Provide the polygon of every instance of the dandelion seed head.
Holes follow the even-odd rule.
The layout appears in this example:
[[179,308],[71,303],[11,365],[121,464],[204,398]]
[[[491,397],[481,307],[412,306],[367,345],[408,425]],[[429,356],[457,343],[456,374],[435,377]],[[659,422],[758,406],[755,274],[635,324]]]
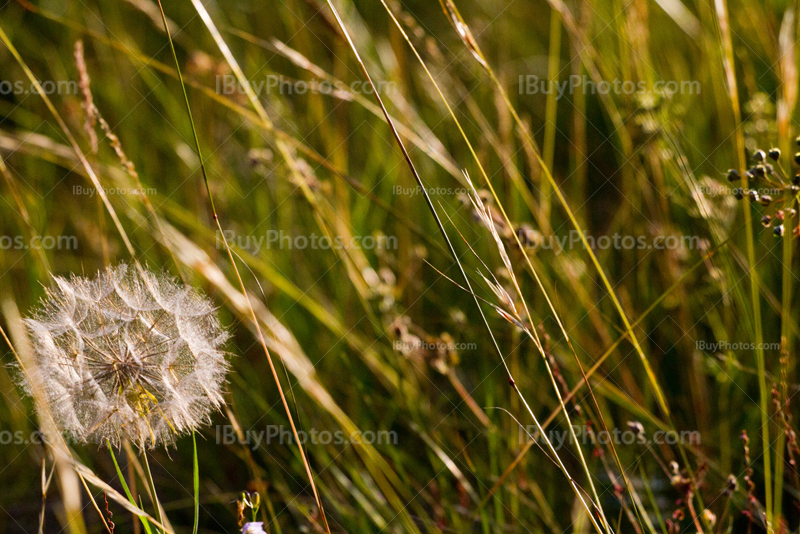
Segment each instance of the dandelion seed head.
[[64,432],[79,442],[110,442],[117,447],[126,438],[141,448],[172,444],[175,438],[209,422],[211,412],[223,404],[222,390],[228,366],[222,346],[229,336],[216,318],[216,310],[206,297],[166,275],[147,271],[140,267],[123,264],[103,271],[92,279],[76,276],[68,279],[57,277],[54,287],[48,290],[38,311],[26,321],[35,349],[37,382],[42,385],[55,421]]

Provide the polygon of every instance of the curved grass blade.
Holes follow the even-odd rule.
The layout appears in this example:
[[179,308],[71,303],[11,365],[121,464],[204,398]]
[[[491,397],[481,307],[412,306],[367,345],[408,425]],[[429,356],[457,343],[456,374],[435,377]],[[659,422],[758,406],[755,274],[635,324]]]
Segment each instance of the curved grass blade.
[[[488,333],[508,375],[510,383],[522,401],[535,423],[539,426],[538,420],[533,413],[527,401],[522,394],[513,378],[504,356],[486,319],[477,297],[474,293],[471,283],[446,232],[427,191],[408,153],[381,98],[363,61],[339,14],[331,0],[327,0],[328,5],[332,11],[370,86],[385,116],[394,137],[397,142],[408,165],[423,194],[428,207],[435,219],[438,229],[443,236],[460,270],[468,288],[474,299]],[[598,532],[602,530],[596,522],[594,516],[585,501],[576,483],[572,478],[547,437],[543,436],[558,461],[560,467],[565,475],[570,481],[579,499],[586,510],[590,519]],[[607,531],[610,529],[598,501],[597,505]]]
[[[128,499],[133,506],[137,506],[135,501],[119,465],[110,443],[107,441],[107,446],[113,462],[120,483]],[[147,517],[143,516],[137,516],[141,520],[143,527],[148,534],[153,534]]]
[[[161,0],[157,0],[161,11],[163,21],[176,67],[195,143],[195,147],[200,163],[202,173],[213,217],[222,239],[243,294],[247,297],[247,292],[235,261],[233,254],[223,231],[220,220],[215,208],[198,134],[195,125],[185,85],[180,70],[180,65]],[[270,368],[293,432],[308,477],[327,532],[330,534],[330,530],[324,510],[308,463],[290,410],[273,362],[256,315],[248,297],[247,299],[248,307],[250,311],[252,321],[258,334],[259,340],[266,355]]]
[[[758,371],[758,380],[760,399],[762,448],[764,471],[764,482],[767,534],[774,534],[773,513],[771,442],[769,438],[769,401],[770,393],[766,384],[759,281],[755,258],[755,243],[750,202],[742,202],[746,231],[747,254],[748,260],[751,291],[751,303],[755,340],[755,354]],[[719,37],[724,51],[724,69],[727,81],[727,87],[734,117],[734,129],[735,151],[741,173],[741,186],[745,191],[749,187],[747,173],[743,172],[746,166],[744,135],[741,127],[742,119],[735,71],[734,54],[726,0],[714,0],[720,31]]]

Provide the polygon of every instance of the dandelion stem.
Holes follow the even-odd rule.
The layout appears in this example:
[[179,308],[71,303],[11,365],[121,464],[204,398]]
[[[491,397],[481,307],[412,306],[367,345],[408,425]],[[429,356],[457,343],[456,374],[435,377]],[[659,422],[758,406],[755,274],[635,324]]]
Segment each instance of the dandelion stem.
[[[105,440],[111,457],[115,467],[115,469],[121,485],[125,493],[129,500],[134,506],[138,506],[126,482],[115,455],[111,444],[109,440]],[[137,516],[142,522],[144,528],[147,534],[152,534],[149,522],[145,516]]]
[[[154,507],[155,507],[156,518],[163,526],[164,520],[161,505],[156,492],[156,489],[149,463],[146,451],[142,451],[142,455],[144,462],[145,472],[148,484],[150,488],[150,492]],[[162,532],[160,528],[158,532]]]

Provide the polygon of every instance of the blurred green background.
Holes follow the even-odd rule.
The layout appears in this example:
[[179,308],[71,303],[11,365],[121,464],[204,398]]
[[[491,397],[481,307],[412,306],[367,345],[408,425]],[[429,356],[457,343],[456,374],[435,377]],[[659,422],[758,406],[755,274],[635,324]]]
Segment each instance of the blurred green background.
[[[535,445],[524,454],[533,414],[566,441],[568,428],[552,383],[566,396],[588,371],[596,402],[584,387],[566,404],[586,458],[584,468],[573,443],[557,448],[560,459],[587,494],[586,466],[615,532],[761,530],[765,497],[760,395],[767,394],[770,443],[775,443],[796,413],[794,351],[780,359],[781,334],[798,332],[796,308],[781,292],[795,272],[782,259],[784,241],[758,221],[782,206],[754,204],[743,210],[725,173],[741,166],[736,147],[784,150],[776,169],[786,184],[794,173],[797,14],[791,2],[717,2],[669,0],[470,0],[456,3],[464,22],[435,1],[388,1],[402,33],[379,0],[334,1],[458,253],[530,414],[512,386],[459,270],[330,8],[322,0],[183,1],[164,4],[197,130],[217,213],[264,331],[295,422],[305,433],[371,431],[390,439],[360,444],[308,438],[308,456],[332,532],[581,532],[593,529],[562,471]],[[0,1],[0,28],[47,93],[64,127],[36,92],[8,46],[0,46],[0,283],[4,327],[13,334],[15,313],[30,314],[54,275],[93,274],[105,266],[132,259],[123,238],[69,140],[68,129],[96,175],[141,262],[183,278],[212,296],[231,331],[228,407],[199,433],[200,532],[236,532],[238,493],[259,490],[269,532],[325,531],[297,447],[279,434],[268,443],[225,441],[235,427],[251,437],[291,428],[213,217],[175,65],[157,4],[151,0],[72,2]],[[8,367],[0,372],[0,531],[35,532],[39,525],[42,461],[48,449],[30,435],[40,424]],[[190,532],[193,516],[191,439],[182,438],[176,448],[148,453],[160,500],[176,532]],[[490,306],[501,302],[477,273],[496,276],[522,314],[515,278],[532,315],[527,330],[539,332],[553,380],[535,343]],[[786,456],[782,494],[785,529],[796,531],[799,490],[789,447],[773,445],[771,470]],[[491,234],[476,218],[462,169],[488,201],[515,274],[508,274]],[[75,456],[115,489],[122,490],[106,448],[73,443]],[[646,443],[596,444],[587,429],[630,432],[629,421],[643,424]],[[46,495],[45,532],[70,530],[56,483]],[[726,64],[726,30],[730,36],[740,118],[734,113]],[[131,515],[111,501],[116,533],[141,531]],[[86,530],[100,533],[104,526],[81,485]],[[681,445],[651,441],[657,431],[696,432]],[[227,54],[235,59],[257,95],[257,107],[242,90]],[[579,240],[574,222],[591,239],[607,285]],[[741,429],[748,431],[754,490],[747,487]],[[124,449],[116,456],[142,496],[144,486]],[[413,50],[417,50],[463,128],[463,137]],[[626,314],[644,357],[633,346],[608,286]],[[574,215],[572,221],[546,178],[548,168]],[[671,411],[666,415],[643,362],[649,365]],[[751,293],[750,263],[755,265],[760,322]],[[757,366],[757,331],[765,345],[763,373]],[[773,383],[787,406],[778,412],[771,399]],[[739,479],[739,489],[726,496],[729,473]],[[688,499],[680,477],[697,484]],[[561,94],[548,90],[548,78],[560,82]],[[479,161],[498,196],[491,198]],[[3,342],[3,363],[16,360]],[[89,486],[102,508],[103,490]],[[81,40],[85,71],[75,56]],[[572,354],[553,311],[570,337]],[[527,263],[513,235],[526,245]]]

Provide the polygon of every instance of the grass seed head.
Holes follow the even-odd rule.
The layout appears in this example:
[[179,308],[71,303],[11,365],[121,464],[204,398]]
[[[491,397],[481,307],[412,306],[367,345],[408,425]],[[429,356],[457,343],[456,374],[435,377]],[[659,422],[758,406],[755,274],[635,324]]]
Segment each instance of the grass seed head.
[[62,430],[79,442],[110,442],[116,446],[126,438],[142,449],[173,443],[176,437],[208,423],[211,411],[223,405],[223,385],[228,366],[222,346],[229,336],[216,318],[216,311],[209,300],[193,289],[183,286],[164,274],[149,272],[139,267],[122,265],[105,270],[93,279],[76,276],[68,279],[57,277],[55,287],[49,290],[36,314],[26,322],[34,343],[38,375],[56,422]]

